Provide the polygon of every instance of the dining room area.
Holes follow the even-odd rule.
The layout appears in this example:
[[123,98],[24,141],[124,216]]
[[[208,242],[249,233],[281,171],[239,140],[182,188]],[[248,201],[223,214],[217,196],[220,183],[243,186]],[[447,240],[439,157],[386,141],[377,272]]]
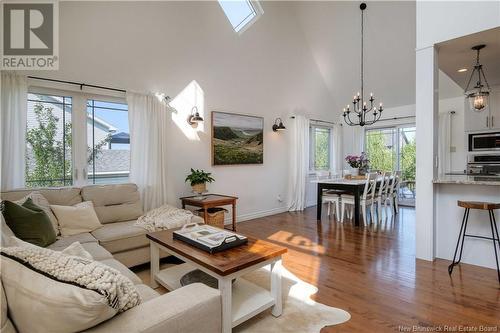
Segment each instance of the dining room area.
[[[368,171],[355,175],[351,174],[351,170],[346,169],[339,172],[334,172],[330,171],[317,173],[315,179],[310,180],[312,186],[316,186],[316,217],[319,222],[323,217],[327,219],[333,219],[338,222],[343,223],[352,223],[357,227],[380,223],[389,219],[393,219],[399,212],[399,195],[401,183],[401,171],[388,172],[375,170]],[[326,207],[326,216],[324,213]]]

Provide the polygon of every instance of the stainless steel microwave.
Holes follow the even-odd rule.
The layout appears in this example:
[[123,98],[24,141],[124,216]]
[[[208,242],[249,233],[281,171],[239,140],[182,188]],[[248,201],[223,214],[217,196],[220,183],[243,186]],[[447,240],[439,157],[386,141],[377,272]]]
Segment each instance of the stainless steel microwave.
[[468,139],[468,148],[469,152],[495,151],[500,151],[500,132],[491,132],[489,133],[483,133],[469,134]]

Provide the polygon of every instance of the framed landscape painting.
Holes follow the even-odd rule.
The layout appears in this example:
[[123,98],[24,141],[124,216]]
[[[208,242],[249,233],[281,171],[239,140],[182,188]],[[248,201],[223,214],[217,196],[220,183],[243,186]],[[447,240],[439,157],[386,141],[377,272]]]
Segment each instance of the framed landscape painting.
[[263,140],[264,118],[260,117],[212,111],[212,165],[219,165],[257,164],[263,164]]

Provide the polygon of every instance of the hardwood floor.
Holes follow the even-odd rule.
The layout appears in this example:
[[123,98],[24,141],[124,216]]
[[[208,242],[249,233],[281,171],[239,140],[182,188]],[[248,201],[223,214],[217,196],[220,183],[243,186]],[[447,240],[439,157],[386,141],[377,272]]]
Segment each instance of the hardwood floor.
[[[369,227],[354,227],[353,222],[338,223],[333,218],[328,219],[325,213],[321,223],[316,222],[316,208],[312,207],[300,213],[285,213],[238,223],[238,232],[273,242],[289,249],[283,260],[284,266],[298,277],[318,287],[318,292],[313,298],[318,302],[346,310],[353,316],[347,323],[322,329],[321,333],[344,332],[425,332],[424,327],[441,327],[441,332],[459,332],[459,327],[451,327],[463,325],[461,332],[466,332],[466,326],[475,327],[479,332],[480,326],[491,327],[493,332],[500,331],[500,303],[500,289],[495,270],[464,264],[457,265],[450,279],[446,270],[451,261],[441,260],[430,262],[415,259],[415,212],[413,208],[402,207],[395,221],[390,219]],[[135,270],[144,281],[149,283],[149,265]],[[157,291],[165,293],[161,287]],[[419,326],[414,330],[413,325]],[[445,329],[445,325],[452,328]]]
[[450,262],[444,259],[430,262],[415,259],[415,212],[413,208],[402,208],[395,221],[390,219],[369,227],[355,227],[349,222],[340,223],[324,216],[321,224],[315,221],[316,208],[312,207],[301,213],[286,213],[239,223],[238,232],[265,239],[290,249],[283,259],[284,266],[300,278],[318,287],[318,291],[313,299],[324,304],[344,309],[350,312],[352,317],[348,323],[322,329],[322,333],[333,332],[386,332],[413,331],[413,325],[425,327],[446,326],[462,325],[475,327],[479,330],[481,325],[492,327],[494,332],[499,331],[500,317],[500,289],[495,270],[464,264],[457,266],[452,277],[448,277],[447,268]]

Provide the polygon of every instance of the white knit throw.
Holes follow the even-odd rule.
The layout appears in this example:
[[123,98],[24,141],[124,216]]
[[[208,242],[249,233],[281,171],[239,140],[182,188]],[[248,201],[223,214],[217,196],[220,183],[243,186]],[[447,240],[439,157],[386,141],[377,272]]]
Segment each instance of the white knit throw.
[[135,225],[143,228],[151,232],[155,231],[160,230],[170,229],[180,227],[186,224],[190,223],[193,216],[192,212],[182,209],[177,208],[167,204],[152,210],[142,216],[136,221]]
[[19,261],[60,281],[68,282],[79,285],[80,287],[96,291],[106,297],[108,305],[118,312],[123,312],[141,303],[140,296],[131,280],[115,269],[99,262],[79,257],[69,255],[48,249],[34,246],[25,247],[17,246],[12,247],[5,247],[0,250],[9,256],[19,259]]

